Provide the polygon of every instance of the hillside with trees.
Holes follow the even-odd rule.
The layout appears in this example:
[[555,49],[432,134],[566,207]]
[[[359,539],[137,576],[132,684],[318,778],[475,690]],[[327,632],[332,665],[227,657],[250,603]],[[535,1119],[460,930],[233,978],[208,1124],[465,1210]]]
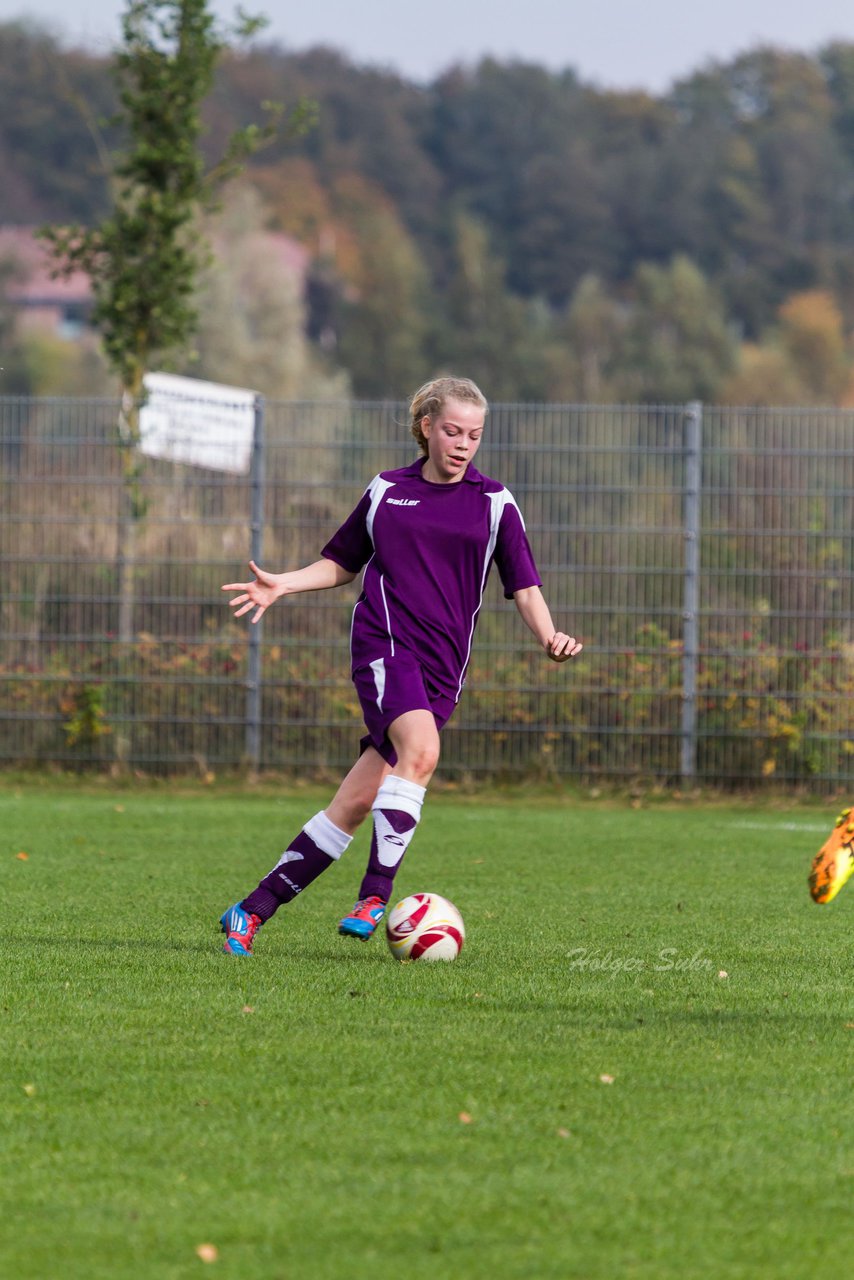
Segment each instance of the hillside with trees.
[[[215,156],[232,132],[251,123],[262,99],[290,104],[307,97],[317,104],[317,125],[300,138],[285,138],[256,155],[228,199],[217,239],[222,280],[205,279],[206,296],[229,297],[235,257],[253,242],[245,223],[294,236],[311,254],[304,296],[284,309],[301,315],[308,393],[346,384],[360,398],[398,397],[432,368],[452,364],[482,381],[493,399],[655,403],[697,398],[722,404],[854,404],[854,45],[833,43],[812,56],[757,47],[726,63],[706,65],[660,96],[597,90],[569,70],[556,74],[534,65],[485,60],[472,67],[453,67],[425,87],[321,48],[297,55],[259,42],[225,57],[205,109],[205,144]],[[0,225],[94,223],[108,204],[103,155],[115,144],[115,90],[108,59],[61,46],[37,28],[0,25]],[[208,317],[204,340],[185,370],[204,374],[222,347]],[[268,330],[270,390],[291,383],[272,370],[278,357]],[[228,236],[236,201],[244,202],[243,235]],[[247,350],[254,386],[266,382],[264,362]],[[7,305],[0,303],[0,324],[9,325]]]

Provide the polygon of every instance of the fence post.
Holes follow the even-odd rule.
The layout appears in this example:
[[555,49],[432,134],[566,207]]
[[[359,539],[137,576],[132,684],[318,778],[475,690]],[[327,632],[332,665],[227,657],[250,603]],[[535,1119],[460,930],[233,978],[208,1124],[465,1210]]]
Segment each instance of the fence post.
[[[248,626],[248,646],[245,751],[247,764],[252,773],[258,773],[261,756],[261,697],[262,675],[261,646],[261,624]],[[250,478],[251,500],[251,558],[257,563],[261,562],[263,554],[264,516],[264,398],[258,394],[255,400],[253,441]]]
[[681,777],[683,784],[692,783],[696,775],[697,753],[697,717],[696,694],[699,638],[700,513],[702,438],[702,404],[694,400],[686,405],[683,429],[684,476],[683,523],[684,544],[682,696],[681,731]]

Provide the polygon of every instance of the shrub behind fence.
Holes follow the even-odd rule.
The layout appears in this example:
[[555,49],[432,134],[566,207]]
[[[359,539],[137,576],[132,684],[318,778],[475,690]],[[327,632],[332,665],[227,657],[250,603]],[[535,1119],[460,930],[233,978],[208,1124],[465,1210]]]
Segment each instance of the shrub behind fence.
[[[585,640],[584,654],[566,667],[548,663],[493,580],[482,613],[465,695],[445,734],[444,776],[636,777],[729,785],[774,780],[826,789],[850,783],[854,769],[854,623],[852,619],[854,415],[839,411],[500,405],[492,409],[477,466],[508,484],[522,508],[555,620]],[[121,636],[118,558],[123,479],[116,434],[116,405],[109,401],[0,399],[0,761],[19,764],[115,765],[162,772],[235,766],[315,772],[348,765],[356,751],[362,723],[348,674],[349,617],[358,587],[281,602],[264,620],[251,653],[249,625],[232,619],[219,586],[244,575],[253,545],[277,571],[311,561],[376,471],[404,464],[415,456],[402,405],[267,403],[252,474],[243,476],[140,456],[137,483],[143,499],[135,539],[131,635]]]

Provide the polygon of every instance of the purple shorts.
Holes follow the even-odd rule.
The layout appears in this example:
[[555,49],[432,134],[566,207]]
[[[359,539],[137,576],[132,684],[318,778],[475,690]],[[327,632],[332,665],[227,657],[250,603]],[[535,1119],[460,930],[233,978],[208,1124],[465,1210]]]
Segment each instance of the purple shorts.
[[411,653],[398,647],[394,657],[381,658],[354,671],[352,677],[361,706],[368,734],[360,741],[361,751],[372,745],[391,766],[396,763],[397,757],[388,735],[388,727],[399,717],[408,711],[425,710],[432,712],[438,731],[442,729],[455,709],[455,700],[432,682]]

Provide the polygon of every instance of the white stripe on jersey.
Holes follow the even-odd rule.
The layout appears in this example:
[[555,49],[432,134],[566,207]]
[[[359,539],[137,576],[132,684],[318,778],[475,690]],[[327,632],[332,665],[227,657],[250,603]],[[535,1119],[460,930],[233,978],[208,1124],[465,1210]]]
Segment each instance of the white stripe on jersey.
[[524,521],[520,511],[511,493],[503,487],[499,492],[486,494],[490,502],[490,518],[489,523],[490,533],[484,557],[479,600],[472,616],[467,648],[454,701],[458,701],[461,694],[465,672],[469,662],[477,619],[482,603],[490,563],[496,547],[501,520],[506,507],[511,506],[516,510],[524,530]]
[[378,474],[369,484],[366,491],[371,494],[371,502],[366,518],[366,526],[368,535],[374,545],[373,532],[373,527],[375,515],[385,493],[394,486],[394,482],[384,479]]
[[390,656],[394,657],[395,652],[394,639],[391,624],[390,613],[386,596],[385,587],[385,579],[383,575],[380,575],[379,581],[390,644]]
[[[375,516],[383,498],[389,489],[393,488],[395,482],[387,480],[378,474],[371,481],[366,490],[371,496],[370,506],[366,518],[366,529],[374,547],[373,528]],[[379,582],[390,643],[390,656],[394,656],[395,650],[389,610],[385,590],[384,576],[380,573]],[[369,561],[364,570],[366,575],[370,562]]]

